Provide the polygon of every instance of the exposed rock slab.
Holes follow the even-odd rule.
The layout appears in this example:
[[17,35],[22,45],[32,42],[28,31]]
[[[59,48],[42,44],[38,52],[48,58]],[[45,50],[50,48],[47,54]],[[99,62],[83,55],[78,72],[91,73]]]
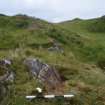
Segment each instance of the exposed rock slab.
[[39,79],[39,81],[42,81],[40,82],[46,86],[44,87],[49,87],[53,89],[56,89],[60,84],[61,86],[62,82],[60,76],[56,70],[55,69],[55,68],[45,63],[44,63],[38,59],[31,58],[27,58],[24,62],[27,67],[28,67],[30,72],[32,73],[33,77],[35,77]]

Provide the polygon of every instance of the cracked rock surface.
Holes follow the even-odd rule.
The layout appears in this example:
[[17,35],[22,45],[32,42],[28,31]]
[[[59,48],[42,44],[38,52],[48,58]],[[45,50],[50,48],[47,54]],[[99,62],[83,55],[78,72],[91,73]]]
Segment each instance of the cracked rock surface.
[[32,76],[36,78],[46,87],[48,87],[52,89],[56,89],[59,85],[61,85],[62,82],[59,74],[54,67],[51,66],[45,63],[44,63],[38,59],[34,58],[27,58],[26,60],[25,58],[24,64],[28,67],[29,71],[30,73],[31,71]]

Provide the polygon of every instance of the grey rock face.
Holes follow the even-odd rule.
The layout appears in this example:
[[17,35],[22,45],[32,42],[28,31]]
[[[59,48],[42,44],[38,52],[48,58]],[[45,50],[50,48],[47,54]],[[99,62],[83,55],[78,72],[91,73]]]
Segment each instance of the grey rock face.
[[52,67],[47,64],[44,63],[37,59],[29,58],[24,61],[25,65],[29,68],[29,70],[32,74],[33,76],[37,78],[45,85],[49,86],[53,88],[56,88],[57,86],[57,85],[61,84],[61,80],[59,75],[55,69],[55,68]]
[[64,51],[61,46],[58,42],[54,42],[53,44],[54,45],[50,47],[49,46],[48,51],[54,52],[57,52],[64,53]]
[[0,60],[0,66],[6,66],[11,65],[11,61],[6,59],[2,59],[4,60]]
[[12,64],[10,60],[3,59],[5,60],[0,60],[0,66],[5,72],[5,74],[1,76],[0,77],[0,82],[7,82],[5,81],[13,82],[14,80],[15,75],[14,74],[10,68],[9,66]]
[[0,70],[4,71],[3,72],[2,74],[1,72],[0,79],[0,105],[2,104],[2,100],[3,102],[8,92],[8,85],[5,85],[5,83],[12,82],[14,81],[14,78],[15,76],[10,67],[12,63],[11,62],[10,60],[2,59],[4,60],[0,60]]
[[40,63],[41,62],[37,59],[33,59],[29,58],[25,60],[24,63],[29,69],[33,76],[38,77],[40,71],[41,71],[43,65],[44,67],[44,64]]
[[48,48],[48,51],[55,52],[53,51],[57,52],[64,53],[63,49],[62,49],[58,47],[52,47]]
[[6,81],[8,81],[12,83],[14,82],[15,76],[14,72],[11,71],[6,79]]

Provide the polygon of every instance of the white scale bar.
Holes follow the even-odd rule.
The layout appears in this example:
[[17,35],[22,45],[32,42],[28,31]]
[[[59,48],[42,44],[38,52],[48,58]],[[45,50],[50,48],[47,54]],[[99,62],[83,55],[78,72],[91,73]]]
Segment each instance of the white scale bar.
[[36,98],[36,96],[26,96],[26,99],[32,99]]
[[55,95],[44,95],[44,98],[55,98]]
[[74,97],[74,95],[64,95],[64,98],[69,98]]
[[[55,98],[56,96],[57,95],[45,95],[40,97],[45,98],[51,99],[49,98]],[[71,98],[75,96],[71,94],[72,95],[68,95],[58,96],[56,97],[58,97]],[[26,96],[26,99],[30,99],[39,98],[37,96]]]

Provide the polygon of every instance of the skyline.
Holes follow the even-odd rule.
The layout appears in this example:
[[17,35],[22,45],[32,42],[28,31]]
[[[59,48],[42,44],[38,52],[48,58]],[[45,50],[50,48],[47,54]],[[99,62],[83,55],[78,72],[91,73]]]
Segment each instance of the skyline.
[[50,22],[59,22],[69,20],[71,20],[75,18],[87,19],[99,17],[103,15],[105,15],[105,0],[77,0],[79,1],[75,0],[51,0],[53,1],[45,0],[37,0],[39,1],[33,0],[4,0],[0,0],[0,13],[4,14],[9,15],[24,14],[35,17],[40,18],[46,20]]

